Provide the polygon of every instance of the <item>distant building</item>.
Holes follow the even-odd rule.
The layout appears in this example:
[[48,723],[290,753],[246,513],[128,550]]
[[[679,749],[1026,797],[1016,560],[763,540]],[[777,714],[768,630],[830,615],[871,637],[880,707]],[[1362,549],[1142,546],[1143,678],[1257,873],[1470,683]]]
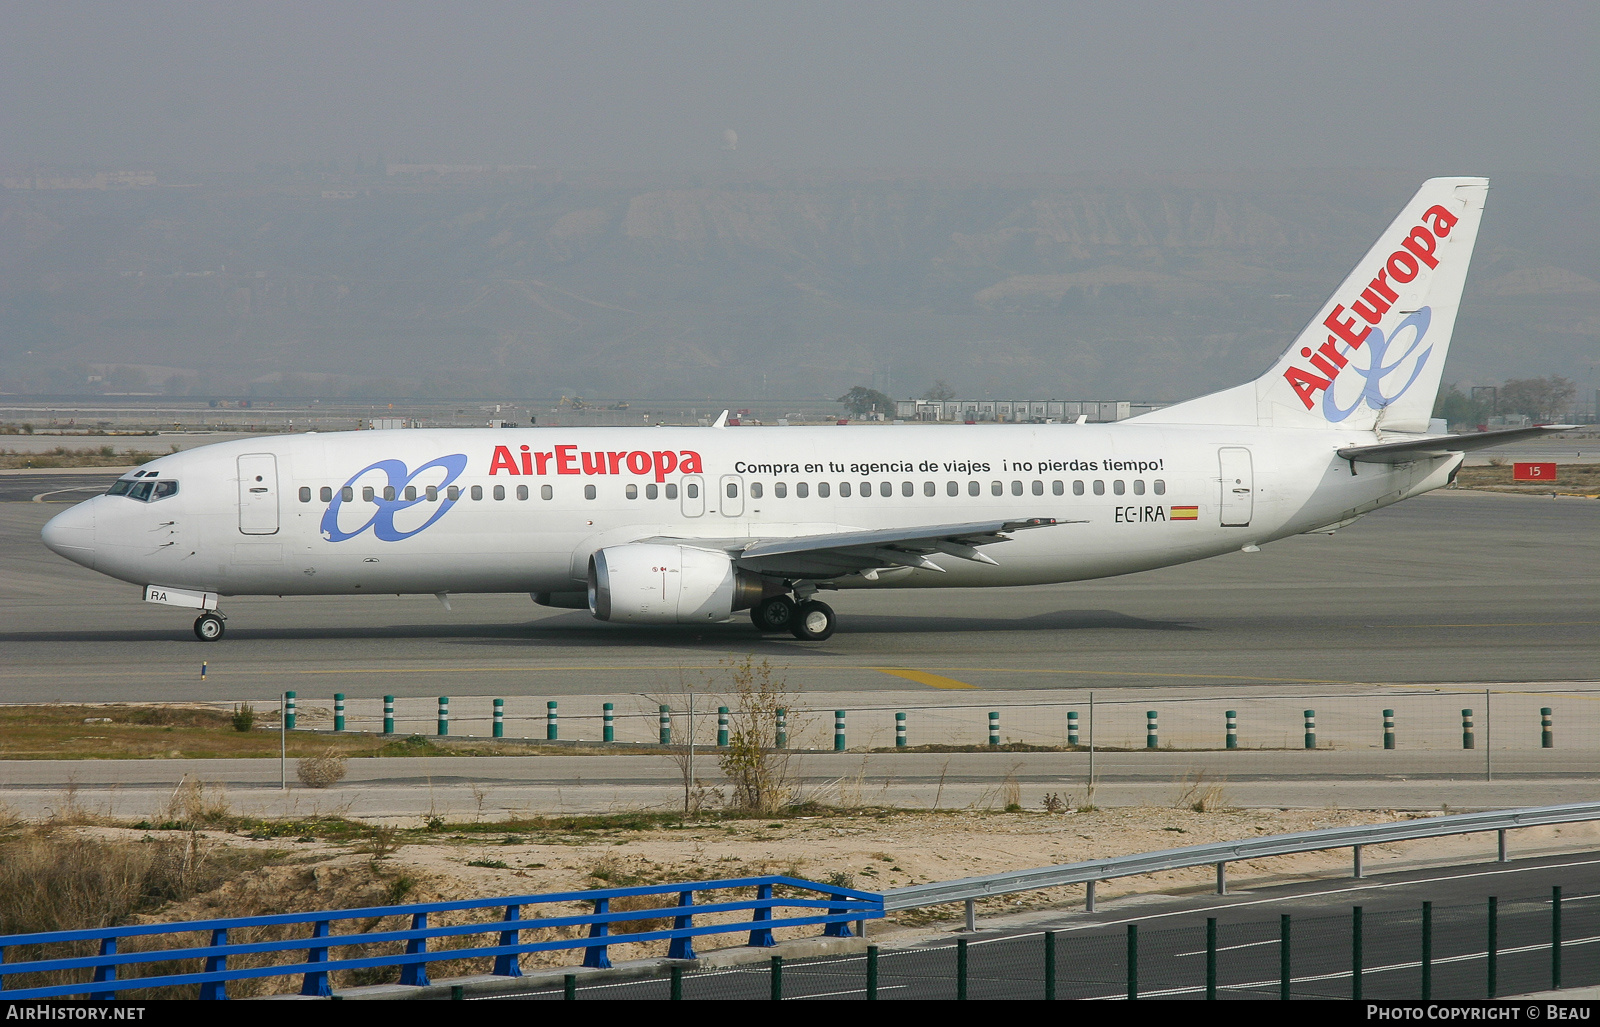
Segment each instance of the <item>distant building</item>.
[[1073,422],[1084,416],[1091,424],[1124,420],[1136,414],[1159,408],[1159,404],[1133,403],[1129,401],[1065,401],[935,400],[913,399],[897,401],[895,415],[900,420],[993,422],[1018,423]]
[[155,187],[159,185],[157,175],[150,171],[119,170],[80,175],[34,174],[0,179],[0,185],[7,189],[28,190],[98,190],[103,191]]

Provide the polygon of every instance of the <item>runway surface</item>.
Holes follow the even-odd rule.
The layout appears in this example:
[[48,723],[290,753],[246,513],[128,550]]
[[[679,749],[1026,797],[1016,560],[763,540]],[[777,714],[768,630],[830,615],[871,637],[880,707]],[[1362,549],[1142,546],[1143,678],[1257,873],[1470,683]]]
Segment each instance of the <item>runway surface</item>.
[[[1546,682],[1593,679],[1600,656],[1600,502],[1444,491],[1373,514],[1333,536],[1295,537],[1251,553],[1097,582],[1003,590],[849,592],[830,597],[840,615],[841,630],[824,644],[757,636],[745,621],[710,628],[644,629],[601,624],[582,611],[541,609],[522,596],[454,596],[449,613],[432,597],[233,598],[224,601],[230,633],[216,645],[195,641],[185,611],[141,603],[139,591],[57,558],[39,543],[38,530],[59,505],[0,502],[0,687],[9,701],[190,700],[266,696],[291,688],[314,694],[555,696],[665,692],[719,673],[721,661],[749,654],[770,660],[792,688],[804,693],[912,688],[1071,689],[1160,686],[1169,692],[1219,696],[1249,686],[1334,688],[1374,683]],[[201,659],[211,666],[206,682],[196,674]],[[920,672],[909,680],[881,669]]]

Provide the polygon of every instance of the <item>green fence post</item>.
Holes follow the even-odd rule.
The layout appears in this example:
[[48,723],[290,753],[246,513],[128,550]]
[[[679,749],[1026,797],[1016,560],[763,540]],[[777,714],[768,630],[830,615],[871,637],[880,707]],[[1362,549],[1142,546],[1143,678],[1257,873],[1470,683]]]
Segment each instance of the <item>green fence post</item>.
[[440,696],[438,700],[437,729],[437,736],[446,736],[449,732],[449,696]]
[[966,1000],[968,996],[968,943],[966,938],[957,938],[957,1000]]
[[1561,989],[1561,953],[1562,939],[1561,916],[1562,890],[1560,886],[1554,886],[1552,890],[1551,953],[1551,989]]
[[787,710],[779,707],[775,712],[775,748],[782,750],[786,749],[788,744],[787,723]]
[[559,740],[558,714],[558,702],[550,699],[547,703],[547,715],[546,736],[547,740]]
[[717,747],[726,748],[729,744],[729,708],[725,706],[718,706],[718,712]]
[[1067,716],[1067,745],[1075,747],[1079,745],[1079,717],[1077,711],[1068,711]]
[[1462,709],[1462,749],[1475,749],[1475,742],[1473,720],[1473,709]]
[[997,747],[1000,743],[1000,731],[999,722],[1000,716],[998,711],[990,711],[988,715],[988,744],[992,747]]
[[868,945],[866,952],[866,1000],[878,1000],[878,960],[879,948],[875,945]]
[[576,999],[576,975],[572,974],[566,974],[563,978],[563,996],[564,1000],[572,1001]]
[[1158,712],[1153,710],[1146,713],[1147,721],[1147,735],[1146,744],[1148,749],[1155,749],[1159,748]]
[[846,710],[836,710],[834,721],[834,751],[841,752],[846,751]]
[[1044,997],[1046,1001],[1054,1001],[1056,997],[1056,931],[1045,931],[1044,936]]
[[334,732],[342,732],[345,730],[345,694],[341,693],[335,693],[334,698]]
[[394,733],[394,704],[395,700],[393,695],[384,695],[383,722],[383,734],[390,735]]
[[1553,748],[1553,710],[1549,707],[1542,707],[1541,712],[1541,747],[1546,748]]
[[1304,721],[1304,729],[1303,744],[1305,749],[1315,749],[1317,745],[1315,719],[1315,710],[1308,709],[1303,711]]
[[1491,895],[1488,899],[1487,930],[1487,978],[1486,985],[1487,997],[1491,999],[1497,997],[1498,941],[1497,897]]
[[905,712],[897,712],[895,715],[895,744],[897,748],[902,748],[907,747],[907,724]]
[[1384,709],[1382,713],[1383,717],[1383,748],[1387,750],[1395,750],[1395,734],[1394,713],[1393,709]]
[[683,997],[682,980],[682,967],[674,965],[670,969],[670,987],[669,1000],[676,1001],[681,1001]]
[[659,719],[659,744],[665,746],[672,744],[672,726],[670,705],[661,704],[658,709]]
[[606,702],[602,706],[603,722],[603,741],[608,742],[615,741],[614,703]]
[[492,705],[493,711],[493,720],[492,735],[496,738],[504,738],[504,700],[500,698],[495,698]]
[[1226,749],[1232,750],[1237,748],[1237,712],[1229,709],[1225,714],[1225,745]]
[[1291,997],[1291,986],[1292,982],[1291,967],[1291,914],[1280,914],[1280,1001],[1289,1001]]
[[781,1001],[783,996],[782,977],[782,970],[783,960],[781,956],[772,956],[770,962],[770,997],[772,1001]]
[[1127,999],[1134,1000],[1138,998],[1138,968],[1137,924],[1129,923],[1127,927],[1126,957],[1127,979]]
[[1353,906],[1351,959],[1352,971],[1352,1001],[1362,1000],[1363,928],[1362,906]]
[[286,691],[285,696],[285,710],[283,719],[286,730],[295,730],[297,721],[296,704],[296,691]]
[[1210,916],[1207,920],[1206,935],[1206,967],[1205,996],[1207,1000],[1216,1000],[1217,966],[1217,919]]
[[1425,1000],[1431,999],[1432,979],[1432,901],[1424,901],[1422,905],[1422,942],[1421,965],[1421,998]]

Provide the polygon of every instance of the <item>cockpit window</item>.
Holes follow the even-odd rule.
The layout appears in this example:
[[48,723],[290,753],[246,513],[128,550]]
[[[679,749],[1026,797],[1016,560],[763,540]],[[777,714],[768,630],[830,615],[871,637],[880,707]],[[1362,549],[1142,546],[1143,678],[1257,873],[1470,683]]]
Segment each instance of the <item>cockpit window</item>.
[[152,478],[143,480],[121,480],[114,484],[108,494],[113,495],[124,495],[133,500],[141,502],[152,502],[161,500],[177,494],[179,490],[179,483],[175,480],[157,480]]

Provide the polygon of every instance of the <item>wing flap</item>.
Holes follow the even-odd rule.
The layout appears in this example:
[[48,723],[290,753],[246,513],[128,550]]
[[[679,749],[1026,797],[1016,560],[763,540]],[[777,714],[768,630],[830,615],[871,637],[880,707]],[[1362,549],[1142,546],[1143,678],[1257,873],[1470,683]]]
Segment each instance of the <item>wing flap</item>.
[[1576,426],[1564,425],[1549,425],[1523,428],[1516,428],[1466,435],[1431,436],[1395,442],[1341,448],[1336,452],[1340,458],[1359,462],[1391,464],[1407,463],[1420,459],[1445,456],[1495,446],[1552,432],[1570,430]]

